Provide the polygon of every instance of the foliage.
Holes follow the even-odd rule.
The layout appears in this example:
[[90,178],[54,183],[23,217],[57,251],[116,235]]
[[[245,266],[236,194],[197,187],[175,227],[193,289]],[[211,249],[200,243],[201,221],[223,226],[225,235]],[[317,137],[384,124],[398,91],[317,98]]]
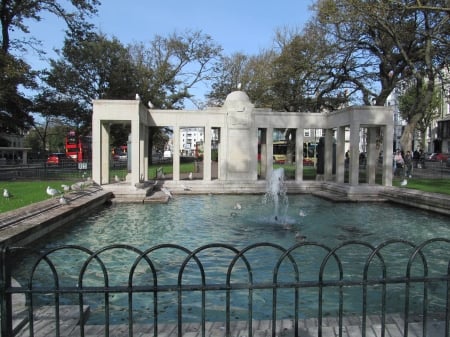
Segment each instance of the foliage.
[[[417,101],[424,100],[424,98],[427,94],[427,86],[423,83],[421,87],[414,85],[407,88],[403,95],[399,96],[399,109],[401,117],[409,124],[414,123],[419,131],[420,131],[422,136],[421,141],[422,141],[421,148],[425,149],[426,133],[427,128],[432,125],[431,124],[433,120],[439,117],[439,107],[441,100],[440,93],[436,87],[432,98],[428,105],[423,108],[423,110],[418,111],[413,108],[417,105]],[[412,148],[410,143],[406,148],[407,149]]]
[[35,89],[37,72],[33,71],[29,65],[22,59],[21,54],[32,48],[39,53],[43,53],[39,46],[39,42],[33,38],[25,39],[14,39],[11,34],[15,31],[21,32],[26,35],[30,33],[26,24],[27,20],[40,21],[44,13],[50,13],[62,19],[66,24],[69,32],[76,36],[89,31],[92,27],[87,21],[88,17],[96,13],[96,8],[99,4],[99,0],[74,0],[66,1],[62,4],[56,0],[2,0],[0,8],[1,37],[0,62],[0,125],[3,131],[18,133],[30,128],[34,121],[31,115],[32,110],[32,101],[25,97],[19,88]]

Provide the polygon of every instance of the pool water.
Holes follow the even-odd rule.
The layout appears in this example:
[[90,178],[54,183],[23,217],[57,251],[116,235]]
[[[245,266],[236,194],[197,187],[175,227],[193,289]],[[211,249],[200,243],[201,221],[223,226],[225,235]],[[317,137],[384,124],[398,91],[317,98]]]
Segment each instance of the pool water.
[[[167,204],[112,204],[70,226],[52,233],[41,244],[43,249],[67,245],[78,245],[94,250],[110,245],[125,244],[144,250],[158,245],[175,244],[191,250],[213,243],[233,246],[240,250],[252,244],[264,242],[288,248],[302,242],[316,242],[331,248],[350,240],[363,241],[375,246],[387,240],[396,239],[408,240],[415,244],[437,237],[450,238],[450,218],[425,211],[384,203],[334,203],[309,195],[290,195],[275,209],[271,199],[260,195],[204,195],[200,196],[177,196]],[[162,249],[152,254],[157,268],[161,273],[158,283],[176,284],[179,267],[184,256],[170,249]],[[258,248],[250,255],[255,281],[271,281],[273,267],[281,253],[275,249]],[[217,248],[203,253],[206,268],[216,268],[213,273],[208,273],[208,282],[223,282],[229,262],[232,257],[231,253],[219,253]],[[317,272],[325,252],[312,247],[302,257],[302,279],[317,280]],[[270,319],[271,291],[262,290],[254,292],[254,300],[262,309],[255,310],[254,319]],[[345,268],[350,268],[349,274],[362,274],[361,256],[367,257],[368,250],[356,250],[353,246],[346,250]],[[113,252],[107,261],[110,270],[123,270],[126,276],[132,261],[136,258],[135,254]],[[161,294],[159,321],[174,319],[176,311],[176,296],[172,294]],[[305,289],[301,304],[301,315],[307,317],[317,315],[317,292]],[[236,292],[232,314],[235,319],[244,319],[247,314],[247,293]],[[123,307],[127,305],[127,296],[112,295],[112,321],[126,320]],[[405,268],[404,254],[395,246],[391,250],[392,270],[402,276]],[[198,295],[191,298],[187,296],[183,299],[188,305],[184,317],[195,319],[201,310]],[[217,296],[208,307],[208,319],[215,320],[223,313],[224,296]],[[280,299],[289,303],[287,308],[279,307],[279,317],[290,317],[292,313],[292,291],[280,291]],[[62,266],[72,267],[84,261],[78,254],[60,256]],[[150,295],[137,296],[134,305],[137,311],[148,312]],[[94,285],[102,281],[99,271],[87,271],[90,278],[85,284]],[[100,295],[96,308],[95,300],[91,302],[92,320],[101,319],[101,314],[96,316],[96,309],[102,309],[102,299]],[[188,269],[184,282],[199,283],[198,274]],[[330,315],[334,315],[337,303],[331,294],[328,301]],[[448,250],[443,252],[442,247],[438,247],[431,255],[440,257],[447,254],[443,261],[448,261]],[[137,276],[136,282],[148,282],[148,276],[143,269]],[[68,268],[66,273],[68,285],[77,282]],[[292,273],[287,268],[280,273],[281,277],[292,278]],[[242,282],[246,281],[245,273],[236,272],[235,278]],[[331,262],[328,274],[332,279],[337,271]],[[120,284],[120,276],[110,278],[111,284]],[[349,308],[349,311],[356,312],[361,308]],[[18,269],[18,279],[22,275]]]

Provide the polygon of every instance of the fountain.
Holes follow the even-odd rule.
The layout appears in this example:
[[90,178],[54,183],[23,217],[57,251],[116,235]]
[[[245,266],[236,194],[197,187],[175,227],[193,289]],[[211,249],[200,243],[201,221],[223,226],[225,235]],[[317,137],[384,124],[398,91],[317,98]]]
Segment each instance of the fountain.
[[277,222],[284,224],[286,224],[286,217],[288,206],[287,188],[284,181],[284,168],[276,168],[272,173],[270,178],[267,183],[266,193],[263,199],[263,203],[267,205],[273,203],[273,211],[274,209],[273,219]]

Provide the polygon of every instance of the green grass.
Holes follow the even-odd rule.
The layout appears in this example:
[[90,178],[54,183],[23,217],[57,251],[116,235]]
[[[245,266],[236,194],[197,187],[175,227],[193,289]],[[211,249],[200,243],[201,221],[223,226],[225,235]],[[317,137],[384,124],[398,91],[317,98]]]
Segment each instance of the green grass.
[[446,194],[450,195],[450,179],[426,179],[415,178],[409,179],[406,186],[402,186],[400,185],[403,179],[393,179],[393,186],[412,189],[416,189],[422,191],[436,193]]
[[11,195],[9,199],[1,197],[0,202],[0,213],[12,210],[51,198],[46,192],[48,186],[62,191],[62,184],[70,185],[76,182],[76,180],[71,181],[65,180],[53,180],[51,181],[6,181],[0,182],[1,192],[3,196],[3,189],[7,188]]
[[[61,184],[65,184],[70,185],[80,180],[80,177],[72,176],[65,180],[33,181],[10,181],[0,182],[0,193],[3,193],[4,188],[8,189],[12,195],[9,199],[1,197],[0,202],[0,213],[15,209],[51,198],[45,193],[48,186],[61,190]],[[450,179],[419,179],[415,178],[408,180],[408,184],[404,188],[415,189],[428,192],[446,194],[450,195]],[[172,163],[155,164],[149,167],[149,178],[152,179],[156,178],[156,172],[159,167],[162,167],[165,174],[169,174],[173,173]],[[295,165],[285,165],[274,165],[274,168],[280,167],[284,168],[287,179],[295,179]],[[303,180],[314,180],[316,175],[314,167],[304,166]],[[194,171],[194,162],[189,163],[180,163],[180,173],[188,173]],[[125,177],[127,173],[126,168],[122,169],[117,168],[110,171],[110,177],[117,175],[120,177]],[[393,186],[400,187],[401,179],[397,178],[393,180]],[[377,177],[377,183],[381,183],[381,177]]]

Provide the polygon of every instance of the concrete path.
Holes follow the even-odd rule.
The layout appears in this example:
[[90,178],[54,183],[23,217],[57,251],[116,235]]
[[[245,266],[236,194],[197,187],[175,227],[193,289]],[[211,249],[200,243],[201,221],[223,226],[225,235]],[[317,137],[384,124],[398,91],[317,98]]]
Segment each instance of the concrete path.
[[[61,306],[60,335],[70,337],[80,336],[79,313],[77,306]],[[56,336],[54,320],[54,307],[43,307],[35,313],[36,321],[35,325],[34,336],[39,337]],[[394,314],[386,316],[385,336],[396,337],[404,337],[404,321],[400,314]],[[343,318],[342,337],[349,337],[362,336],[361,323],[361,318],[356,316]],[[300,319],[298,323],[299,337],[318,337],[318,319]],[[339,336],[339,327],[337,318],[324,318],[322,325],[322,337],[334,337]],[[366,337],[377,337],[382,336],[382,326],[379,316],[369,316],[367,320]],[[259,337],[272,336],[272,321],[267,320],[263,321],[253,321],[253,337]],[[445,321],[433,320],[428,322],[427,331],[427,337],[445,337]],[[224,322],[205,322],[205,336],[215,336],[220,337],[225,336],[226,331]],[[289,337],[294,336],[294,322],[290,320],[277,320],[276,325],[276,336],[284,336]],[[231,321],[231,336],[239,337],[248,336],[248,321]],[[182,326],[182,337],[202,337],[201,324],[189,323]],[[158,330],[158,337],[178,337],[178,329],[176,324],[160,324]],[[86,325],[84,329],[84,337],[98,337],[105,336],[104,325]],[[133,325],[133,336],[146,337],[153,337],[153,325]],[[423,325],[420,321],[408,323],[408,337],[414,337],[423,336]],[[127,325],[111,325],[109,335],[115,337],[121,337],[130,336]],[[16,336],[21,337],[29,337],[29,327],[27,323]],[[89,308],[85,307],[84,314],[88,316]]]

